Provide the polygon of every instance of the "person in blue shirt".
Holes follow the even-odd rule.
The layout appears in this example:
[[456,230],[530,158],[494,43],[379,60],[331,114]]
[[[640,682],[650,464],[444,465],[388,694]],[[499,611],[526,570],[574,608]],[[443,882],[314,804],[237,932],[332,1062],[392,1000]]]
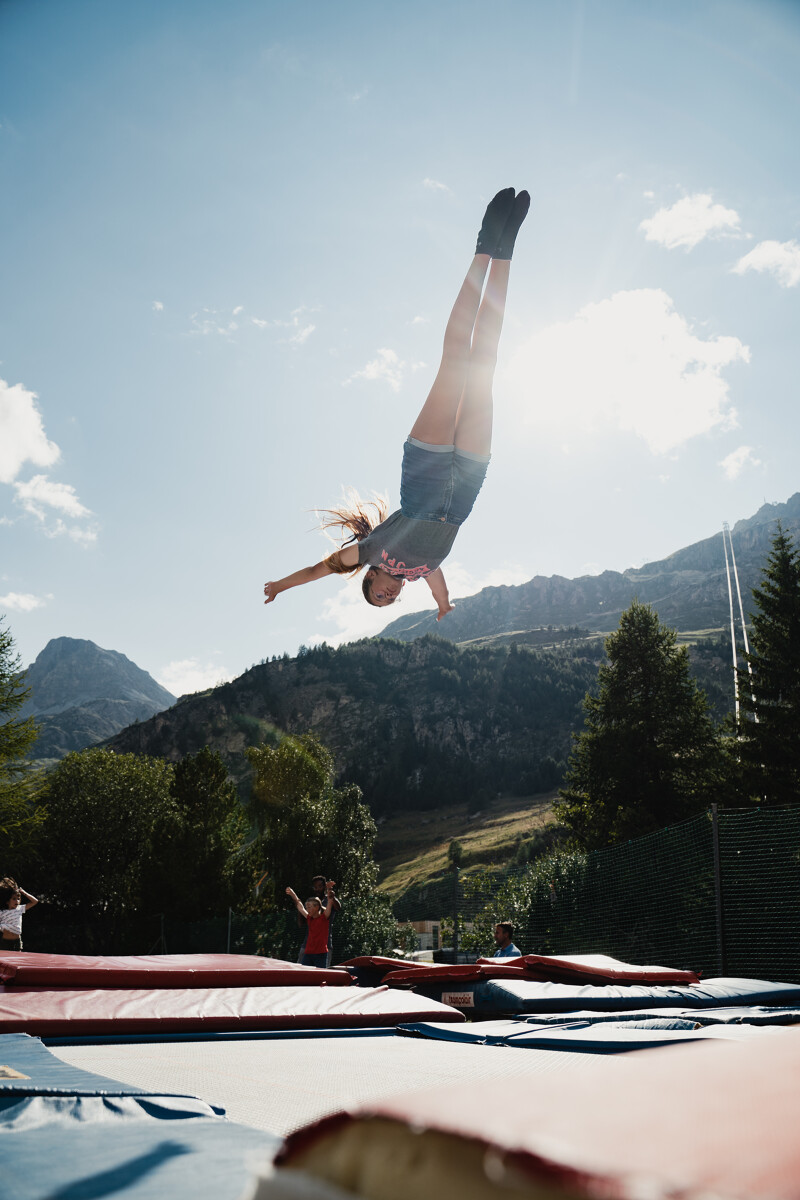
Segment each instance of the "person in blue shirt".
[[494,931],[494,936],[497,947],[493,957],[498,958],[512,958],[521,956],[521,952],[513,942],[514,928],[513,924],[506,922],[501,922],[496,925]]

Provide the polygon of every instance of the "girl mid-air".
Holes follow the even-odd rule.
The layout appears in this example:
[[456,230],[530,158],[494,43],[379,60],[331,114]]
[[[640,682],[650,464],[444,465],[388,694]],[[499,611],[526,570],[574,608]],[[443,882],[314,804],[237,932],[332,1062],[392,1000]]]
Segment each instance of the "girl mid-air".
[[[459,527],[470,513],[482,485],[490,458],[493,408],[492,386],[514,242],[530,205],[529,193],[502,189],[488,205],[478,237],[475,255],[454,305],[445,332],[442,359],[436,378],[404,446],[399,509],[387,517],[384,505],[380,501],[328,510],[323,526],[351,533],[340,549],[318,563],[264,586],[265,603],[271,603],[281,591],[333,574],[353,574],[366,565],[362,588],[366,600],[377,607],[393,604],[405,583],[424,578],[438,606],[437,621],[453,609],[440,563],[449,555]],[[488,281],[481,301],[481,293],[488,269]],[[368,514],[369,507],[376,513],[377,521]]]

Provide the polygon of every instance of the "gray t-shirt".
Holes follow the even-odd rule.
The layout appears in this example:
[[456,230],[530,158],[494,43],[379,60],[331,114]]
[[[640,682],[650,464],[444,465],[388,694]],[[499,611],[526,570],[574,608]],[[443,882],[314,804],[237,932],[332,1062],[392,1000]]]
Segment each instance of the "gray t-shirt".
[[444,521],[416,519],[404,516],[398,509],[372,530],[370,534],[359,543],[359,565],[380,566],[392,575],[413,581],[426,576],[436,569],[449,553],[460,526]]

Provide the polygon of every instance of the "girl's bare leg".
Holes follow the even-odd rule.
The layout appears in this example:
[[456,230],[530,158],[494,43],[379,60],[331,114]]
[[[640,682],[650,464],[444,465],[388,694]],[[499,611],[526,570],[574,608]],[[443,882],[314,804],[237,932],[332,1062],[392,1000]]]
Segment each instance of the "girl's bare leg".
[[489,454],[492,440],[493,401],[492,386],[507,294],[510,260],[493,259],[485,293],[477,314],[472,341],[467,377],[455,420],[454,443],[459,449],[478,454]]
[[449,445],[454,443],[457,413],[469,372],[472,336],[480,301],[483,283],[491,260],[489,254],[476,254],[463,283],[453,308],[446,328],[441,363],[434,383],[410,433],[411,437],[430,444]]

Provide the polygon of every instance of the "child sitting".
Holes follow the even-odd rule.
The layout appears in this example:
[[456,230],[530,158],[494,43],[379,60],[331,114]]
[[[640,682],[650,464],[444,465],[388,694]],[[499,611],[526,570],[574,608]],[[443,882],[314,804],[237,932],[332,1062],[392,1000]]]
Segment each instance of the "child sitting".
[[334,894],[335,882],[328,880],[326,886],[326,905],[324,910],[319,896],[312,896],[303,904],[291,887],[286,887],[286,893],[293,901],[298,912],[308,923],[308,931],[304,953],[301,958],[302,964],[321,968],[325,968],[327,964],[330,917],[334,906],[335,898]]
[[[38,903],[37,899],[23,889],[10,877],[4,877],[0,883],[0,953],[10,951],[22,951],[21,933],[22,929],[22,917],[25,912]],[[24,896],[26,903],[20,903]]]

